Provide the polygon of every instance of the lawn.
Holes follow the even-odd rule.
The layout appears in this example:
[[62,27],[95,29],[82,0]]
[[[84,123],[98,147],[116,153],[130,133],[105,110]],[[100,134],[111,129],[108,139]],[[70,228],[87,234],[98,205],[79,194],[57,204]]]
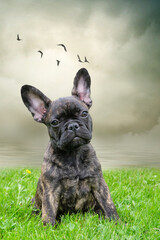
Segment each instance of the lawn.
[[90,212],[84,215],[79,213],[75,214],[62,216],[61,223],[54,227],[48,225],[44,227],[40,215],[36,216],[31,214],[32,211],[31,200],[35,193],[38,178],[40,174],[40,169],[28,169],[32,172],[27,171],[24,169],[8,169],[0,170],[0,239],[23,240],[49,239],[56,240],[79,240],[84,239],[101,240],[106,239],[121,240],[125,239],[128,240],[132,239],[136,240],[141,239],[147,239],[151,240],[160,239],[160,169],[123,169],[102,171],[110,190],[112,198],[116,206],[121,221],[115,224],[115,222],[102,219],[100,220],[98,216]]

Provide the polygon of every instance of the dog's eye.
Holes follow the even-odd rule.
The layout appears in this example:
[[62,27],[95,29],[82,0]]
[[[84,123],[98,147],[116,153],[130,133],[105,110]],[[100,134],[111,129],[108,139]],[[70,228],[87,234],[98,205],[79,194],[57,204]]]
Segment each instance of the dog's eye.
[[88,112],[87,111],[83,111],[81,114],[81,117],[85,117],[84,118],[88,116]]
[[51,125],[55,127],[59,125],[59,120],[55,119],[51,122]]

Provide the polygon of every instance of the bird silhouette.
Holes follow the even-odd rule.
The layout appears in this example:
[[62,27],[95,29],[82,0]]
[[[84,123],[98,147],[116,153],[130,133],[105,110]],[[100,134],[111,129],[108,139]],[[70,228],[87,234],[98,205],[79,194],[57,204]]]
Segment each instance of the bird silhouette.
[[84,62],[90,63],[89,62],[86,57],[85,58]]
[[59,44],[56,46],[62,46],[67,53],[67,50],[64,44]]
[[17,34],[17,41],[21,41],[22,40],[19,36],[19,34]]
[[60,60],[56,60],[57,62],[57,66],[59,66],[60,62]]
[[41,55],[41,59],[43,55],[43,52],[39,50],[36,52],[39,52]]
[[77,53],[78,60],[79,62],[83,62],[80,58],[80,57]]

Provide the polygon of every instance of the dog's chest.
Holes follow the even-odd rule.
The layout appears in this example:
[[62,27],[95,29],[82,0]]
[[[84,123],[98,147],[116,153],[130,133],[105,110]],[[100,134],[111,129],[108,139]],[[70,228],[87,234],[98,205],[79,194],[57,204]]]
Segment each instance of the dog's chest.
[[93,185],[95,180],[95,174],[92,173],[89,167],[84,166],[78,163],[76,163],[72,165],[68,165],[63,168],[63,171],[60,171],[59,180],[61,185],[60,204],[61,208],[64,210],[65,208],[70,209],[73,211],[83,210],[86,204],[88,205],[90,201],[91,203],[93,199],[93,197],[91,191]]
[[92,202],[93,200],[93,196],[91,192],[91,188],[93,179],[89,178],[86,178],[82,179],[78,176],[73,179],[66,178],[61,181],[61,186],[60,205],[61,210],[65,211],[63,210],[67,209],[73,211],[75,211],[84,210],[85,206]]

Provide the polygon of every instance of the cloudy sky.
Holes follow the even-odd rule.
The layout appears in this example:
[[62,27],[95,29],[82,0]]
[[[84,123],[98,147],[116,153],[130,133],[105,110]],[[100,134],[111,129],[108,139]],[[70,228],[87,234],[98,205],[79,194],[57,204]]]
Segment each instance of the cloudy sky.
[[[92,93],[93,105],[91,111],[94,123],[94,133],[107,138],[113,137],[117,138],[122,137],[126,137],[156,139],[160,137],[160,123],[159,119],[160,115],[160,2],[153,0],[137,1],[139,0],[95,0],[91,1],[55,0],[10,0],[1,1],[0,14],[0,95],[1,99],[0,103],[1,113],[0,127],[1,139],[12,140],[20,140],[27,137],[35,136],[41,136],[46,130],[43,126],[33,121],[32,117],[23,104],[20,95],[20,89],[22,85],[29,84],[38,88],[52,100],[64,96],[69,96],[71,91],[74,76],[81,67],[86,67],[90,74],[92,81]],[[86,55],[90,63],[80,63],[77,59],[77,53],[83,60]],[[61,47],[56,46],[58,43],[64,43],[69,51],[65,52]],[[19,34],[23,41],[16,41],[16,35]],[[61,61],[60,66],[56,67],[56,58]],[[40,58],[39,50],[44,52],[43,58]]]

